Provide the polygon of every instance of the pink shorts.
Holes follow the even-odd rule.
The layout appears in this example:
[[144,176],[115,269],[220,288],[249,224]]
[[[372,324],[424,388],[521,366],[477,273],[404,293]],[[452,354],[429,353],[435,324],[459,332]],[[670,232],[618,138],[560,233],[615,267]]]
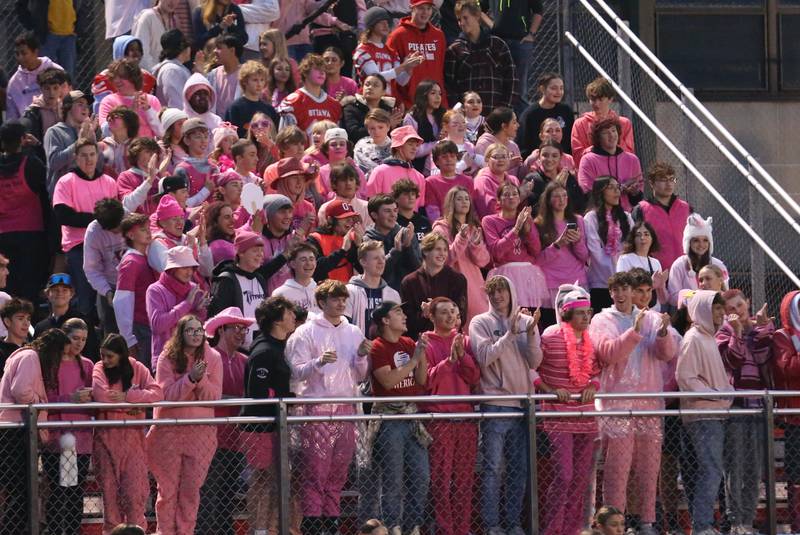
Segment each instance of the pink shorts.
[[487,274],[487,281],[491,276],[498,275],[506,276],[514,285],[517,299],[517,304],[521,307],[528,307],[532,308],[541,307],[551,307],[552,303],[549,298],[549,292],[543,271],[539,267],[528,262],[510,262],[494,268]]
[[276,461],[275,434],[271,432],[241,432],[240,451],[244,451],[248,465],[259,470],[264,470],[273,465]]

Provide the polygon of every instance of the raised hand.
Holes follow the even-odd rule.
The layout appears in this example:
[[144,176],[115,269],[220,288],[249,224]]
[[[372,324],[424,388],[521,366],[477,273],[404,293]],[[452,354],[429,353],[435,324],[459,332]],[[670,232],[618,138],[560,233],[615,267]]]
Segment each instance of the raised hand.
[[769,317],[767,310],[767,305],[766,302],[756,314],[755,318],[755,322],[757,326],[763,326],[775,320],[775,317]]
[[645,307],[640,310],[635,319],[633,328],[636,333],[640,333],[649,308]]
[[653,285],[653,289],[657,290],[665,288],[668,278],[669,274],[669,270],[664,270],[660,271],[657,271],[652,274]]

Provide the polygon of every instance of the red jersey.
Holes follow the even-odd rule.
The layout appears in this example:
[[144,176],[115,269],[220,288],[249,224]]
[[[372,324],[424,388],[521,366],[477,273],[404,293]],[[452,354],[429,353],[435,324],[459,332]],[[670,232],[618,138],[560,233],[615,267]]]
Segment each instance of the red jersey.
[[[367,42],[358,45],[353,55],[353,62],[357,84],[361,87],[368,74],[364,70],[364,66],[370,62],[374,62],[378,72],[381,73],[400,67],[400,61],[399,56],[385,45],[378,45],[371,42]],[[395,85],[393,79],[388,87]],[[392,94],[387,89],[387,94]]]
[[[379,336],[374,340],[370,353],[371,369],[376,370],[389,365],[392,370],[403,366],[411,360],[415,350],[415,343],[410,337],[402,337],[395,343],[389,342]],[[385,389],[373,375],[372,386],[373,392],[375,397],[398,396],[412,396],[423,395],[425,391],[424,387],[417,385],[415,379],[413,369],[409,375],[391,389]]]
[[293,116],[298,127],[310,135],[310,128],[316,121],[329,120],[338,124],[340,120],[342,112],[341,104],[322,90],[319,99],[313,96],[302,87],[289,95],[282,101],[277,110],[280,115],[288,115]]
[[401,61],[414,52],[419,51],[425,56],[422,63],[411,71],[411,77],[409,83],[404,86],[397,86],[397,96],[405,105],[407,110],[412,107],[416,87],[422,81],[428,79],[437,82],[442,90],[442,106],[445,110],[448,107],[444,79],[444,65],[447,46],[444,34],[439,28],[429,23],[423,31],[411,22],[410,16],[402,19],[400,23],[389,36],[386,43],[389,48],[396,53]]

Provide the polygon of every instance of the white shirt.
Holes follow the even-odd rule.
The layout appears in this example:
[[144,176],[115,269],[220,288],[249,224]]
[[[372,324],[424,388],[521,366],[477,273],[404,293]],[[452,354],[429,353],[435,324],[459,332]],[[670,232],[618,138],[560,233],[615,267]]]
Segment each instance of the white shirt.
[[641,268],[651,274],[662,270],[659,260],[653,257],[644,257],[640,256],[635,253],[628,253],[620,256],[616,265],[616,272],[627,272],[634,268]]

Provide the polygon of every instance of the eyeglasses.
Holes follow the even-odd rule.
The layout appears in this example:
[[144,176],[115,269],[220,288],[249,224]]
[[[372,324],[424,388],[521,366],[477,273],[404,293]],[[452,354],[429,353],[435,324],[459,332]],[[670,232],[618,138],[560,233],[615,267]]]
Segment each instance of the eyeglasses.
[[654,182],[671,183],[675,183],[677,182],[677,178],[673,176],[670,177],[660,178],[654,180]]
[[242,333],[247,331],[248,327],[244,325],[240,324],[230,324],[226,326],[226,329],[239,333]]
[[253,128],[269,128],[271,122],[267,121],[258,121],[256,122],[251,123],[250,127]]
[[199,335],[204,333],[204,329],[202,328],[186,328],[184,332],[189,335]]
[[503,161],[508,160],[510,159],[508,155],[495,155],[497,154],[493,155],[490,158],[497,161]]

